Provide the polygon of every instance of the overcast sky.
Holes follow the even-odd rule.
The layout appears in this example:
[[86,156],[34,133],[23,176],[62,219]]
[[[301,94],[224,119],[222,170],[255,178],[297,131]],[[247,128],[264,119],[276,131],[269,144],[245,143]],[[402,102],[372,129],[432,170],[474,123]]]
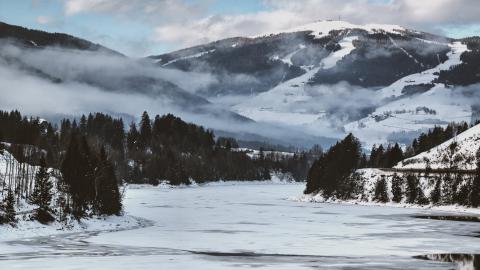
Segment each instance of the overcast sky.
[[46,31],[69,33],[104,45],[131,56],[138,57],[162,53],[223,38],[237,36],[250,36],[293,27],[317,20],[340,19],[354,23],[383,23],[394,24],[457,38],[467,36],[480,35],[480,0],[474,0],[18,0],[0,0],[0,21]]

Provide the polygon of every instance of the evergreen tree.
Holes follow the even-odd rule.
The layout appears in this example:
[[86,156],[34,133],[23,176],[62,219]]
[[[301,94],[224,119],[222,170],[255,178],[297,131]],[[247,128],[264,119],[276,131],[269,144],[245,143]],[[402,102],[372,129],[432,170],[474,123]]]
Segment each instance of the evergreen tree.
[[[88,160],[89,154],[84,151],[88,151],[88,147],[85,145],[81,145],[78,140],[77,135],[73,133],[71,136],[70,143],[67,149],[61,168],[64,183],[68,186],[69,195],[71,196],[72,207],[72,213],[76,218],[80,218],[84,216],[88,207],[89,200],[91,199],[91,192],[93,184],[92,174],[90,161]],[[85,144],[84,139],[81,144]]]
[[378,202],[385,203],[389,201],[387,189],[387,185],[386,180],[384,176],[382,176],[380,180],[377,183],[375,189],[375,200]]
[[439,204],[441,200],[442,196],[441,191],[442,184],[442,180],[440,177],[436,177],[435,180],[435,185],[430,195],[430,200],[432,203],[433,204]]
[[9,188],[7,194],[7,196],[5,197],[3,202],[4,206],[4,211],[5,211],[3,219],[4,223],[8,223],[12,225],[13,227],[16,223],[16,218],[15,201],[15,197],[11,188]]
[[397,202],[395,203],[400,203],[402,199],[403,195],[403,179],[400,177],[395,173],[394,174],[392,178],[392,190],[393,196],[392,201]]
[[454,181],[451,176],[450,173],[446,173],[443,177],[442,192],[442,203],[445,204],[450,204],[454,203],[454,199],[455,195],[454,190]]
[[139,139],[141,148],[143,149],[150,145],[150,144],[152,137],[152,131],[151,120],[147,112],[145,111],[142,115],[140,125],[140,135]]
[[35,176],[35,183],[34,190],[30,197],[30,203],[38,206],[35,212],[35,218],[39,221],[44,223],[55,220],[50,213],[50,205],[52,198],[52,191],[53,185],[49,178],[50,178],[46,164],[45,158],[42,156],[40,160],[40,167]]
[[333,146],[323,155],[317,160],[313,164],[309,171],[307,178],[307,183],[305,193],[307,194],[315,192],[322,191],[325,196],[330,196],[335,193],[341,197],[345,196],[344,192],[349,192],[352,185],[348,182],[350,178],[349,177],[359,166],[361,155],[361,143],[352,134],[348,134],[344,139]]
[[134,151],[138,150],[138,146],[139,140],[140,135],[137,129],[137,127],[135,123],[133,121],[130,125],[130,127],[129,131],[127,135],[127,148],[130,153],[134,152]]
[[385,160],[385,167],[387,168],[391,168],[394,166],[404,158],[403,152],[397,142],[393,147],[389,147],[385,155],[386,162]]
[[417,196],[416,203],[420,205],[425,205],[429,204],[429,200],[428,199],[425,195],[419,184],[417,192]]
[[469,198],[470,204],[474,207],[479,207],[480,205],[480,149],[478,149],[476,153],[476,168],[474,177],[472,182],[472,186]]
[[413,174],[409,174],[406,178],[407,185],[406,192],[407,198],[406,202],[410,204],[412,204],[416,202],[417,201],[419,186],[419,182],[418,178],[414,175]]
[[96,211],[98,214],[111,215],[120,215],[122,208],[121,197],[118,186],[118,182],[112,164],[108,161],[107,156],[103,147],[101,148],[100,155],[100,166],[98,172],[97,172],[95,181],[97,186],[96,205]]

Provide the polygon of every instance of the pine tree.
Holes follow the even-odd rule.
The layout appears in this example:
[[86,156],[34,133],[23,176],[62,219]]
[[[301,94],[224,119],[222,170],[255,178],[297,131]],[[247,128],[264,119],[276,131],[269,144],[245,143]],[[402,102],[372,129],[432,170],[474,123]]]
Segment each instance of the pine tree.
[[400,177],[395,173],[394,174],[392,178],[392,190],[393,196],[392,201],[397,202],[395,203],[400,203],[402,199],[403,195],[403,179]]
[[122,208],[121,197],[118,186],[118,182],[115,173],[113,165],[108,161],[107,156],[103,147],[101,148],[99,162],[100,163],[98,172],[97,172],[95,181],[97,186],[97,192],[95,206],[97,214],[114,215],[120,215]]
[[452,204],[454,201],[454,197],[455,195],[453,185],[454,187],[454,182],[450,174],[448,173],[447,173],[443,176],[442,193],[442,203],[445,204]]
[[417,196],[416,203],[420,205],[425,205],[429,204],[429,200],[428,199],[425,195],[423,191],[419,185],[417,192]]
[[147,112],[145,111],[142,115],[142,116],[140,124],[140,144],[142,148],[143,149],[145,149],[148,145],[149,147],[152,137],[152,130],[151,121],[149,116]]
[[130,125],[130,130],[128,131],[127,138],[127,148],[130,153],[132,153],[138,150],[138,145],[139,141],[140,133],[138,133],[137,126],[133,121]]
[[430,202],[431,200],[432,204],[436,204],[440,203],[442,195],[441,192],[442,183],[442,179],[440,177],[436,177],[435,180],[435,186],[430,195]]
[[475,175],[472,182],[472,186],[469,198],[469,201],[472,207],[479,207],[480,205],[480,149],[478,149],[476,153],[476,166]]
[[8,223],[14,226],[16,222],[15,197],[11,188],[9,188],[7,194],[7,195],[3,202],[5,211],[4,218],[3,218],[5,223]]
[[375,200],[378,202],[385,203],[389,201],[387,189],[387,185],[386,180],[384,176],[382,176],[382,177],[377,183],[375,189]]
[[40,160],[40,167],[38,171],[35,176],[35,183],[34,190],[30,197],[30,203],[38,206],[38,209],[36,209],[34,217],[39,221],[43,223],[47,223],[54,220],[53,216],[49,213],[51,210],[50,205],[52,198],[52,191],[53,185],[49,178],[50,178],[46,164],[45,158],[42,156]]
[[407,182],[406,180],[407,184],[406,192],[407,198],[406,202],[410,204],[412,204],[416,202],[417,201],[419,186],[419,181],[418,179],[415,175],[411,174],[410,174],[406,176]]

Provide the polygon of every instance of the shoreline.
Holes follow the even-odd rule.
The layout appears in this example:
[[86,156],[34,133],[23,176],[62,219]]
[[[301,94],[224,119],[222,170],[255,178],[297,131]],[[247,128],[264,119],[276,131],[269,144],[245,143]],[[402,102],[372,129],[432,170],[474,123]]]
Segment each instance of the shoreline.
[[297,197],[290,197],[286,200],[301,202],[312,203],[319,203],[347,205],[371,206],[376,207],[402,208],[435,211],[448,213],[455,214],[466,214],[471,215],[480,216],[480,208],[471,208],[459,205],[441,205],[437,206],[431,205],[421,205],[402,203],[397,203],[391,202],[387,203],[371,202],[355,200],[348,200],[326,199],[319,195],[304,195]]

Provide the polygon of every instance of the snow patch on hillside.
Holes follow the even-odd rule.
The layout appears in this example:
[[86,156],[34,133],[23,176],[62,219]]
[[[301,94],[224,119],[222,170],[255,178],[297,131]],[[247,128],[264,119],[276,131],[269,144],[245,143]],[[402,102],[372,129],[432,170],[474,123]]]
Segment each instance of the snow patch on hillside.
[[448,59],[444,62],[431,69],[418,73],[412,74],[402,78],[391,85],[380,90],[379,93],[382,98],[395,98],[403,95],[402,90],[405,86],[411,85],[428,84],[432,83],[436,79],[438,78],[438,73],[443,70],[448,70],[454,66],[462,63],[460,57],[462,53],[468,51],[467,46],[461,42],[456,42],[447,45],[452,49],[447,55]]
[[[238,104],[234,106],[234,110],[238,113],[259,122],[266,122],[291,125],[304,125],[312,123],[325,116],[325,111],[321,108],[315,111],[305,109],[305,104],[309,102],[314,102],[314,98],[308,93],[308,83],[319,70],[332,68],[344,57],[349,54],[354,48],[353,41],[359,37],[351,36],[343,39],[339,42],[340,50],[333,52],[321,61],[318,66],[304,67],[307,72],[302,75],[282,83],[270,90]],[[325,123],[324,130],[328,130],[328,123]]]
[[355,48],[353,44],[354,39],[355,40],[359,38],[356,36],[351,36],[345,38],[339,42],[341,49],[337,51],[333,52],[327,57],[323,59],[322,60],[320,66],[324,69],[328,69],[332,68],[336,66],[338,61],[342,59],[344,57],[351,53],[351,51]]
[[[211,53],[215,51],[215,49],[210,50],[201,52],[191,55],[185,56],[171,60],[168,62],[162,65],[163,66],[167,66],[178,61],[201,57],[202,56]],[[156,61],[161,63],[162,59],[160,59]]]
[[[353,133],[361,140],[365,147],[370,148],[377,143],[387,143],[399,138],[391,138],[392,134],[399,136],[403,134],[408,135],[408,133],[418,134],[435,126],[445,126],[451,122],[470,121],[472,112],[471,106],[456,99],[452,88],[447,88],[443,85],[437,84],[430,90],[424,93],[406,97],[393,101],[379,107],[367,117],[357,121],[345,125],[345,131]],[[409,141],[404,143],[410,143],[410,139]]]

